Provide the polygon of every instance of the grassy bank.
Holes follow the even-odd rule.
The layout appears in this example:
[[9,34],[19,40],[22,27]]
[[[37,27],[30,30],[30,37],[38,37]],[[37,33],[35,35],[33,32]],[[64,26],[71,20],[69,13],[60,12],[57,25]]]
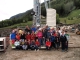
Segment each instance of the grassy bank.
[[75,10],[70,13],[67,17],[60,17],[60,21],[61,23],[70,24],[75,24],[80,23],[80,8],[79,10]]
[[0,29],[9,28],[17,28],[19,26],[27,26],[25,25],[31,26],[32,25],[32,21],[28,21],[27,23],[23,23],[17,24],[10,26],[2,28],[0,28]]

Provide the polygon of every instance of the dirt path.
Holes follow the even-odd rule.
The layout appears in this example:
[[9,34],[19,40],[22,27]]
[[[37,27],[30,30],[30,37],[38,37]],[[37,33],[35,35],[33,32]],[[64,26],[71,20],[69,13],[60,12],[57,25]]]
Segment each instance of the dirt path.
[[[27,51],[17,50],[13,50],[9,47],[5,53],[1,52],[0,53],[0,60],[80,60],[80,48],[73,48],[69,48],[69,51],[67,52],[62,52],[60,48],[59,51],[55,50],[47,51],[46,50],[34,51],[29,50]],[[79,47],[80,45],[80,36],[74,34],[70,34],[70,38],[71,36],[70,41],[71,39],[70,43],[73,43],[73,46],[78,46]],[[74,42],[75,40],[75,44]]]

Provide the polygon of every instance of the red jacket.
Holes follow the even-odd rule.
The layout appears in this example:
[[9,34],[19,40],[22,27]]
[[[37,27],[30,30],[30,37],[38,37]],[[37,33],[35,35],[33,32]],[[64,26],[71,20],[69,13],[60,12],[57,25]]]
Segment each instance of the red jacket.
[[26,40],[31,40],[31,35],[26,35]]
[[20,35],[16,35],[16,39],[19,40],[20,40]]
[[58,35],[55,33],[52,35],[55,37]]
[[35,34],[31,34],[31,40],[35,40],[36,35]]
[[50,47],[51,46],[51,42],[50,41],[46,41],[46,46]]
[[40,45],[39,41],[36,41],[35,43],[38,47]]

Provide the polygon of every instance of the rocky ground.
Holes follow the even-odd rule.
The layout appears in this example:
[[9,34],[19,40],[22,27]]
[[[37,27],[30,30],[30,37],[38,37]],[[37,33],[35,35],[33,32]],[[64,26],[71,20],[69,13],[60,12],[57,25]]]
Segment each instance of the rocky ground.
[[9,29],[8,28],[4,29],[0,29],[0,37],[2,37],[9,36],[11,32],[13,29]]
[[70,33],[70,38],[69,47],[70,47],[68,52],[62,52],[60,48],[59,51],[53,49],[53,50],[49,51],[43,50],[35,51],[27,50],[29,51],[25,50],[27,51],[21,50],[12,50],[10,47],[10,45],[4,54],[4,52],[0,52],[0,60],[80,60],[80,35],[77,35],[73,33]]

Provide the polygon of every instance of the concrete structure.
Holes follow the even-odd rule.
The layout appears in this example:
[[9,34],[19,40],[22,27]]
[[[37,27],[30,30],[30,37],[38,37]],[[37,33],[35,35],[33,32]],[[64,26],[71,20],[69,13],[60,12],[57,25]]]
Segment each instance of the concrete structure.
[[0,37],[0,51],[5,51],[6,49],[9,45],[9,38],[5,37]]
[[56,26],[56,11],[57,10],[51,8],[47,9],[47,16],[46,25],[50,26],[54,26],[52,27]]

